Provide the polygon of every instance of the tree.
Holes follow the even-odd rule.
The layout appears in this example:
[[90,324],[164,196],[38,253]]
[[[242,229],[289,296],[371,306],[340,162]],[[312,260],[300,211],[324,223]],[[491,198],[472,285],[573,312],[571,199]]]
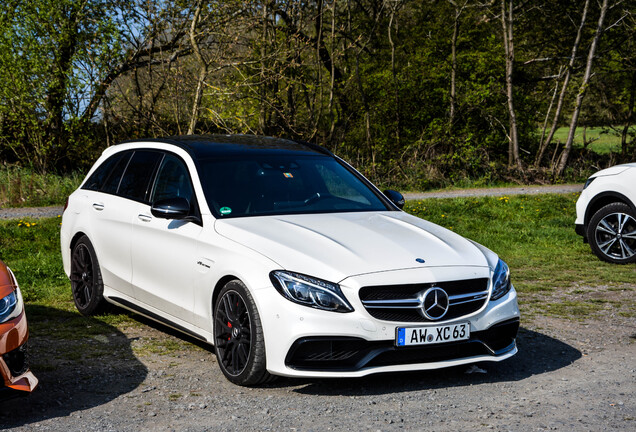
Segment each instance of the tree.
[[[586,0],[583,9],[580,22],[569,59],[566,69],[562,69],[558,75],[560,79],[563,73],[563,80],[551,127],[547,137],[542,136],[534,163],[535,167],[539,167],[545,151],[551,143],[557,128],[572,72],[577,55],[578,48],[580,43],[583,29],[585,25],[589,4],[589,0]],[[550,112],[549,108],[546,117],[546,122]]]
[[[608,10],[602,38],[586,23],[600,14],[589,2],[430,0],[323,0],[310,2],[295,0],[155,0],[32,0],[25,2],[10,1],[2,6],[0,44],[0,157],[42,169],[72,169],[93,159],[96,149],[126,139],[188,133],[236,132],[285,136],[314,141],[338,152],[374,179],[415,188],[446,184],[465,178],[512,179],[548,175],[542,168],[551,145],[557,158],[554,133],[562,124],[564,106],[574,106],[575,125],[602,126],[621,137],[623,158],[632,153],[635,90],[634,3],[616,0]],[[581,47],[596,46],[592,66],[581,59]],[[538,169],[523,171],[526,156]],[[571,143],[558,162],[568,163]],[[578,161],[589,153],[572,151]]]
[[73,122],[86,105],[85,98],[92,88],[92,79],[111,61],[119,46],[117,30],[113,20],[112,3],[106,0],[33,0],[28,2],[14,1],[5,2],[0,19],[3,30],[0,40],[1,64],[0,92],[2,116],[6,119],[0,138],[4,146],[12,151],[18,159],[24,160],[38,170],[44,172],[52,166],[64,165],[68,160]]
[[[145,66],[150,67],[167,63],[189,53],[189,48],[182,48],[182,39],[185,34],[180,8],[166,2],[151,6],[152,14],[143,3],[106,0],[32,0],[27,2],[11,1],[4,4],[0,20],[4,31],[0,39],[1,62],[0,89],[2,126],[0,137],[3,152],[9,149],[15,157],[41,171],[52,168],[69,169],[90,151],[88,143],[97,143],[94,134],[100,115],[98,111],[107,92],[116,79],[128,72]],[[171,15],[177,18],[169,25],[163,20]]]
[[581,85],[578,92],[570,124],[570,127],[566,143],[555,173],[556,177],[561,177],[567,164],[579,118],[581,107],[588,85],[590,79],[594,57],[599,40],[603,31],[603,26],[608,7],[608,0],[603,0],[601,7],[598,23],[594,38],[588,52],[586,67]]
[[508,167],[516,166],[517,169],[522,170],[521,160],[519,154],[519,144],[516,112],[514,105],[514,93],[513,72],[515,57],[514,49],[513,26],[513,1],[511,0],[506,8],[507,0],[501,0],[501,21],[502,25],[506,67],[506,71],[505,75],[506,85],[507,102],[509,117],[509,148]]

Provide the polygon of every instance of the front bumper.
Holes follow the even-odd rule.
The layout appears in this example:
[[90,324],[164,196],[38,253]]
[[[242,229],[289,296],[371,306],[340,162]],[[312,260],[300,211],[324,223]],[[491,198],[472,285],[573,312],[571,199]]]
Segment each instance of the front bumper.
[[586,227],[582,224],[575,224],[575,231],[578,235],[583,237],[584,241],[587,242],[587,236],[585,228]]
[[17,396],[27,395],[33,391],[38,385],[38,380],[28,369],[28,351],[27,347],[28,333],[28,326],[24,310],[19,316],[14,319],[4,323],[0,324],[0,378],[2,381],[2,386],[0,386],[0,401]]
[[369,342],[359,338],[330,338],[316,337],[299,339],[291,348],[286,359],[286,366],[301,371],[318,371],[323,370],[343,372],[352,372],[387,366],[428,364],[433,366],[440,363],[465,358],[479,358],[484,357],[491,360],[514,354],[516,350],[515,340],[519,325],[519,319],[514,319],[494,325],[486,330],[473,333],[469,340],[451,343],[410,347],[396,347],[394,341],[385,341]]
[[266,347],[267,369],[271,374],[294,377],[359,377],[376,373],[435,369],[485,361],[503,361],[518,352],[515,341],[520,317],[515,289],[496,301],[488,301],[483,309],[469,315],[430,324],[435,325],[470,322],[471,338],[466,341],[414,347],[395,347],[396,328],[423,325],[427,323],[399,322],[384,321],[372,317],[363,306],[357,295],[360,286],[342,286],[343,291],[356,311],[349,313],[336,313],[314,309],[293,303],[283,298],[274,288],[255,290],[255,298],[261,315]]

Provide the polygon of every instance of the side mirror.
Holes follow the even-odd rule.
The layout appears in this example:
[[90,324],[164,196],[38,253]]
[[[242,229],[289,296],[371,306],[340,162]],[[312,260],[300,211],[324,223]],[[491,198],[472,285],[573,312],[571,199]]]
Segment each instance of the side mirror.
[[386,197],[394,204],[399,208],[401,209],[405,206],[405,201],[404,197],[401,193],[394,190],[393,190],[388,189],[383,192]]
[[190,204],[188,200],[181,197],[174,198],[162,199],[152,203],[151,210],[152,215],[158,218],[179,220],[186,219],[190,213]]

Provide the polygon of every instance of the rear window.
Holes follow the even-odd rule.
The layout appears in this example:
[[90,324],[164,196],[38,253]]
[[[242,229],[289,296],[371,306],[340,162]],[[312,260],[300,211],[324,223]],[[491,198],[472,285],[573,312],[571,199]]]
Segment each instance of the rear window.
[[120,152],[112,156],[102,163],[93,173],[84,184],[83,189],[106,192],[111,193],[115,193],[124,170],[132,153],[131,150],[127,152]]

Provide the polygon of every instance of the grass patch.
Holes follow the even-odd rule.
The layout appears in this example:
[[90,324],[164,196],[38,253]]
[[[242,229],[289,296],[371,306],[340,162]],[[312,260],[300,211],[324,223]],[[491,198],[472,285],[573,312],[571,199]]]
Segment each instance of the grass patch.
[[84,178],[84,174],[76,173],[64,176],[37,173],[29,169],[13,166],[0,165],[0,207],[27,207],[63,205],[66,199],[79,185]]
[[[170,355],[190,350],[194,350],[196,346],[184,340],[172,338],[163,338],[159,339],[155,338],[142,338],[133,345],[133,351],[136,355],[147,356],[151,354],[166,355]],[[170,364],[169,367],[174,367],[174,364]]]
[[[585,128],[585,138],[588,143],[588,148],[592,151],[599,154],[607,154],[611,152],[621,152],[621,138],[619,133],[609,128],[599,127]],[[554,136],[553,140],[566,143],[569,131],[569,127],[561,127],[556,130]],[[579,148],[583,148],[583,139],[584,127],[577,127],[573,145]],[[630,127],[630,134],[636,134],[636,126]]]
[[546,313],[562,318],[581,320],[583,320],[593,314],[600,312],[603,308],[602,304],[576,301],[562,301],[557,303],[547,303],[541,306],[545,308]]
[[0,220],[0,248],[2,260],[9,265],[15,274],[21,288],[24,299],[28,303],[38,303],[55,306],[68,311],[72,304],[68,280],[63,271],[60,250],[59,233],[61,218],[49,218],[38,220],[29,219],[15,220]]
[[525,293],[557,290],[575,285],[615,285],[632,283],[636,278],[636,269],[634,265],[619,266],[599,261],[590,249],[574,231],[575,203],[579,194],[555,195],[549,195],[439,199],[406,202],[405,210],[415,215],[431,221],[478,242],[498,253],[510,266],[514,285],[519,291]]

